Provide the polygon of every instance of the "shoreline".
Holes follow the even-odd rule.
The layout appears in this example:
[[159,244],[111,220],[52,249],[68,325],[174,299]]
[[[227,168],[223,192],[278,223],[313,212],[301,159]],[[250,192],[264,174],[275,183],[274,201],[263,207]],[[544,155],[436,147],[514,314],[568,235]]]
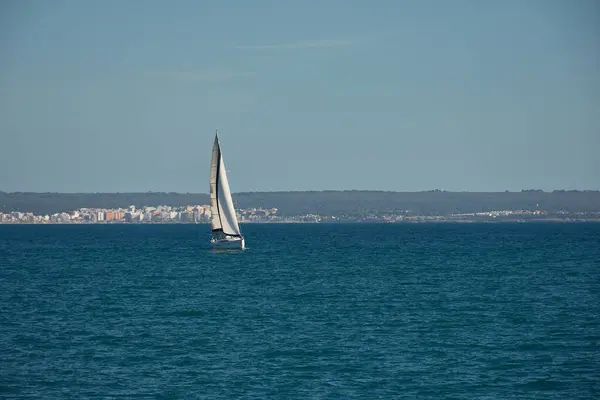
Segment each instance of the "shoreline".
[[[275,224],[319,224],[323,225],[362,224],[380,225],[381,224],[403,225],[426,224],[532,224],[555,223],[569,224],[592,223],[600,223],[600,219],[543,219],[521,220],[448,220],[424,219],[422,220],[400,221],[378,221],[374,220],[366,221],[353,221],[349,220],[345,221],[247,221],[239,222],[240,225],[249,225],[262,224],[266,225]],[[177,222],[83,222],[79,223],[67,222],[46,222],[42,223],[36,222],[0,222],[0,226],[29,225],[43,226],[48,225],[73,225],[77,226],[86,225],[96,225],[100,226],[107,225],[115,225],[119,226],[126,225],[138,226],[149,225],[210,225],[210,223],[204,222],[199,223]]]

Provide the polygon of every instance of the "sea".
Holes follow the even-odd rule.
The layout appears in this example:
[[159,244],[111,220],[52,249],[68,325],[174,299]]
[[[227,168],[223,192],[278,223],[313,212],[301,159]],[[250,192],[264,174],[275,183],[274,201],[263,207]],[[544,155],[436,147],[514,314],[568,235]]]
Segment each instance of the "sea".
[[213,252],[209,247],[209,225],[0,225],[0,399],[600,399],[600,223],[357,224],[242,224],[248,250],[241,252]]

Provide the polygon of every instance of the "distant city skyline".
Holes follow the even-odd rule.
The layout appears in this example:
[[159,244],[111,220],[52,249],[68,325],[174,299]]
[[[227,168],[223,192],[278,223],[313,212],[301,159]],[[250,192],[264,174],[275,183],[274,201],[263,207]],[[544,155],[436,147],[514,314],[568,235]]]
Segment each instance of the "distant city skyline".
[[291,2],[244,1],[200,2],[191,0],[130,2],[57,0],[52,2],[6,0],[0,7],[0,191],[63,192],[154,192],[207,193],[210,158],[215,129],[219,129],[232,192],[305,190],[488,191],[600,189],[600,21],[600,3],[593,0],[571,2],[558,0],[454,1],[433,0],[400,2],[391,0],[347,2],[342,0]]

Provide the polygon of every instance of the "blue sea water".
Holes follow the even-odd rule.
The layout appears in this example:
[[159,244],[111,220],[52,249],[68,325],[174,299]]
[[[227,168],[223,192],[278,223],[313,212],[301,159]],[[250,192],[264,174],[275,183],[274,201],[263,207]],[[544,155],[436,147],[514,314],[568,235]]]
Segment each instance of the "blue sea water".
[[386,224],[242,225],[249,249],[242,253],[213,253],[208,248],[208,225],[138,225],[0,226],[0,398],[96,399],[238,399],[596,399],[600,398],[600,224],[548,224]]

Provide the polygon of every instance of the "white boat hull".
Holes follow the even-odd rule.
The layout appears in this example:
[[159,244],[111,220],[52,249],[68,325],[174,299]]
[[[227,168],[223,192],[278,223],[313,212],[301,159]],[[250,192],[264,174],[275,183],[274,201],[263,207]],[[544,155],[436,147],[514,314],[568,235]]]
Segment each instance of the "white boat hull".
[[245,241],[243,237],[239,238],[238,236],[234,238],[227,238],[218,240],[214,240],[210,242],[212,249],[230,249],[245,250]]

